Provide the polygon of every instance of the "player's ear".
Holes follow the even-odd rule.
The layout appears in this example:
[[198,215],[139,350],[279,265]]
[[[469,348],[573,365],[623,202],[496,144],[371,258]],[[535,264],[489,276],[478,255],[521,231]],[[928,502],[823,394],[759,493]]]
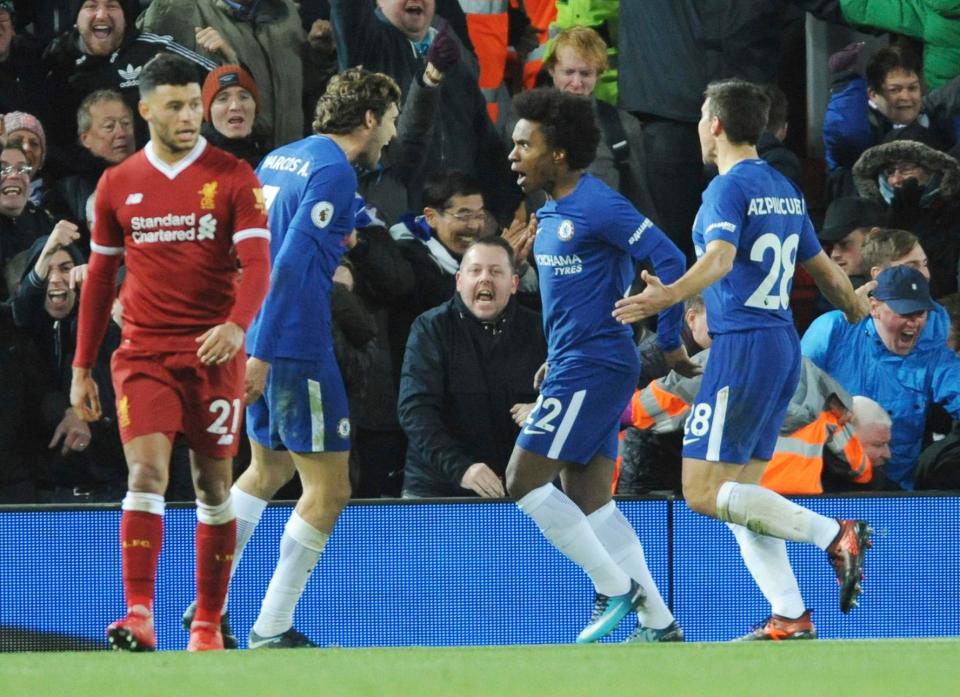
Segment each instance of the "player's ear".
[[427,223],[432,229],[436,230],[438,221],[439,212],[435,209],[431,207],[426,207],[423,209],[424,217]]
[[553,151],[553,159],[554,163],[558,164],[566,159],[567,155],[566,150],[561,148],[562,149],[557,149]]
[[149,106],[146,101],[140,99],[138,103],[137,107],[139,115],[146,121],[149,114]]
[[371,130],[377,126],[379,122],[373,110],[367,109],[364,115],[364,127]]
[[710,124],[710,133],[715,137],[719,136],[723,131],[722,124],[718,116],[712,116]]

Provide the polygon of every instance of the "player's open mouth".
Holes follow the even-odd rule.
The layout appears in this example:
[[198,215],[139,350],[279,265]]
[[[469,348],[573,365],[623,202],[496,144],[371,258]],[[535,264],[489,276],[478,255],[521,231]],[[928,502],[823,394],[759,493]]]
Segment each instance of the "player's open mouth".
[[421,5],[417,4],[418,5],[410,5],[405,7],[404,10],[405,14],[415,16],[419,18],[424,15],[424,9]]
[[19,195],[23,193],[22,187],[15,185],[8,185],[0,189],[0,194],[5,195]]
[[110,37],[113,32],[113,27],[110,25],[102,24],[98,24],[91,27],[93,35],[98,39],[104,40]]
[[227,119],[227,123],[231,125],[241,125],[246,122],[246,118],[241,115],[236,115],[238,116],[233,116]]
[[493,302],[495,295],[491,290],[487,289],[480,289],[475,296],[477,301]]

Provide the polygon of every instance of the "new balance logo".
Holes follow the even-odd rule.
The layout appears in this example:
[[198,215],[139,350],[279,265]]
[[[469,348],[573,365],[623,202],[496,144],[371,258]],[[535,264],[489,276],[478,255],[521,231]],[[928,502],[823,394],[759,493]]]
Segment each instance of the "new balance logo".
[[142,70],[142,66],[135,67],[128,63],[125,69],[121,68],[118,69],[118,73],[122,81],[119,86],[121,89],[129,87],[134,87],[139,85],[139,77]]
[[143,201],[144,195],[138,192],[129,194],[125,202],[126,205],[134,205],[139,204]]

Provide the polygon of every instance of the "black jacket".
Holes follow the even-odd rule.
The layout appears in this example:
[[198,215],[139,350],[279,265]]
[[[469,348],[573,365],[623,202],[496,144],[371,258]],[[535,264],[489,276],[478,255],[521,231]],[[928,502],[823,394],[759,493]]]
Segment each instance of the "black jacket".
[[[43,397],[43,423],[48,439],[70,405],[69,395],[72,378],[72,363],[76,349],[79,299],[70,314],[61,320],[54,320],[45,311],[46,280],[38,278],[33,268],[46,240],[40,238],[32,248],[32,254],[17,295],[12,302],[14,322],[32,338],[38,347],[45,371],[51,378],[50,390]],[[125,480],[126,468],[116,419],[115,396],[110,369],[110,359],[120,340],[120,329],[111,322],[93,367],[93,376],[98,388],[103,414],[100,420],[89,425],[92,436],[89,448],[84,453],[73,453],[63,462],[56,458],[57,451],[50,453],[55,459],[50,463],[49,484],[63,486],[110,484],[119,484]],[[74,244],[66,248],[76,264],[85,263],[82,254]]]
[[700,0],[694,1],[664,0],[620,2],[620,17],[618,38],[619,58],[619,105],[628,111],[645,113],[668,119],[693,123],[698,121],[705,88],[710,81],[731,77],[739,77],[757,83],[773,82],[777,76],[781,58],[780,36],[783,16],[787,8],[794,7],[835,23],[845,24],[838,0]]
[[398,412],[401,425],[409,440],[403,491],[422,497],[468,496],[474,493],[459,486],[463,474],[472,463],[484,462],[499,475],[503,476],[519,430],[508,411],[513,404],[536,401],[532,384],[534,375],[547,356],[540,315],[520,306],[513,298],[496,323],[487,326],[468,312],[458,294],[448,302],[423,314],[414,322],[407,345],[400,385]]
[[[0,214],[0,267],[5,268],[12,258],[21,252],[28,249],[40,238],[45,238],[52,230],[54,226],[54,220],[47,212],[28,203],[25,209],[15,219]],[[6,286],[2,285],[0,289],[0,297],[5,299],[7,295]]]
[[0,115],[15,111],[23,111],[36,116],[46,125],[49,115],[49,93],[44,85],[43,72],[40,61],[41,49],[33,38],[28,35],[18,35],[13,39],[8,59],[0,63]]
[[[486,206],[502,223],[507,223],[520,200],[520,193],[509,170],[506,149],[488,116],[485,101],[477,83],[476,60],[465,46],[461,48],[461,61],[446,74],[439,88],[439,101],[428,155],[425,159],[422,176],[449,169],[464,169],[478,177],[482,184]],[[336,39],[340,70],[353,65],[362,65],[367,69],[385,73],[396,80],[405,98],[416,75],[426,67],[425,59],[419,56],[408,38],[386,20],[375,6],[374,0],[331,0],[331,17]],[[412,193],[422,188],[417,180],[408,185]],[[435,26],[444,21],[436,19]],[[416,210],[416,200],[411,205]]]
[[[207,72],[216,67],[216,63],[178,44],[168,37],[138,31],[134,25],[138,7],[136,0],[124,0],[123,7],[126,20],[125,36],[119,48],[109,56],[96,56],[83,53],[79,47],[79,33],[75,27],[53,40],[42,56],[48,94],[55,95],[57,109],[51,111],[49,123],[44,124],[48,141],[66,150],[73,148],[77,140],[77,109],[85,96],[98,89],[112,89],[120,92],[134,115],[137,148],[142,147],[149,138],[148,126],[139,115],[137,106],[139,99],[139,75],[144,65],[158,53],[166,51],[182,56],[197,65],[198,81],[202,84]],[[77,2],[77,13],[82,2]]]
[[[854,182],[860,196],[876,201],[887,210],[890,227],[907,230],[916,234],[929,260],[931,297],[936,299],[957,291],[960,278],[960,163],[952,157],[919,142],[908,140],[896,140],[868,148],[853,167]],[[881,173],[885,167],[896,162],[912,162],[920,165],[933,175],[925,187],[918,187],[915,180],[910,180],[894,192],[881,188]]]

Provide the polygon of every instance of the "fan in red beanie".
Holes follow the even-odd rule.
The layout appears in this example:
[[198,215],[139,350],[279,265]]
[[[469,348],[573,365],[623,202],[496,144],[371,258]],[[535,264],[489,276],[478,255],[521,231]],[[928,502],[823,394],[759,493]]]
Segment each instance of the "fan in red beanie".
[[256,84],[249,72],[239,65],[225,65],[211,71],[207,76],[202,87],[202,98],[204,113],[203,135],[214,145],[248,161],[255,168],[267,150],[264,140],[255,128],[258,93]]

